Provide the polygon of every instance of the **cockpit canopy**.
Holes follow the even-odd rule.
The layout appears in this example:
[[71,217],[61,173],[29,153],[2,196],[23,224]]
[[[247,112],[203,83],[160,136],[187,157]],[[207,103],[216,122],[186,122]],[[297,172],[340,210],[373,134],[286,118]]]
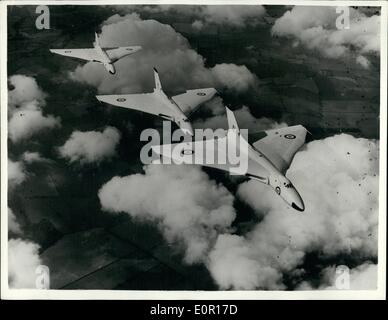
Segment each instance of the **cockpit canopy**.
[[293,188],[293,186],[291,182],[286,183],[288,182],[284,182],[283,185],[287,188]]

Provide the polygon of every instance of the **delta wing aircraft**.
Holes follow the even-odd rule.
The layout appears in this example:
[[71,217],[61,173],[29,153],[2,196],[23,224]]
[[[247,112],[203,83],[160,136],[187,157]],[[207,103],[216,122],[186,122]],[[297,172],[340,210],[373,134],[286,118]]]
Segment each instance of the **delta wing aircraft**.
[[99,63],[103,64],[107,71],[112,74],[115,74],[116,72],[114,65],[115,62],[128,55],[130,55],[142,49],[142,46],[133,46],[121,47],[105,48],[101,47],[99,40],[98,34],[95,32],[95,41],[93,44],[94,48],[76,49],[50,49],[51,52],[57,54]]
[[136,110],[156,115],[165,119],[176,123],[185,134],[193,135],[193,129],[191,124],[187,118],[203,103],[211,99],[218,92],[213,88],[208,88],[188,90],[184,93],[169,98],[162,89],[158,72],[154,67],[155,88],[152,93],[134,94],[110,95],[100,95],[96,96],[98,100],[115,106]]
[[[153,146],[151,149],[159,155],[171,159],[177,163],[196,164],[193,160],[194,153],[201,150],[202,154],[217,153],[217,158],[228,159],[226,153],[226,149],[222,147],[228,145],[228,148],[236,148],[237,152],[244,153],[247,158],[248,165],[245,175],[250,178],[271,186],[280,197],[289,205],[296,210],[300,211],[304,211],[305,207],[302,199],[298,192],[285,174],[290,165],[295,154],[305,142],[306,134],[307,130],[301,125],[269,130],[244,137],[239,128],[233,112],[226,107],[229,129],[226,135],[217,139],[209,139]],[[215,163],[208,163],[202,162],[201,165],[219,169],[224,171],[233,172],[233,165],[227,162],[223,164]],[[176,147],[182,152],[172,152]],[[240,141],[239,146],[235,141]]]

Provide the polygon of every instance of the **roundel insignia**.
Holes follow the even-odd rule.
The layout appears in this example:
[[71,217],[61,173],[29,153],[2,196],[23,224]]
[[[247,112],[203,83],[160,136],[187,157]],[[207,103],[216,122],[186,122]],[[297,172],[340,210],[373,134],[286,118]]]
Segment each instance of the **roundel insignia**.
[[204,96],[207,94],[203,92],[198,92],[197,95],[200,96]]
[[188,149],[184,150],[186,149],[182,150],[181,154],[184,155],[190,155],[194,154],[194,151],[190,149]]
[[124,102],[127,100],[124,98],[117,98],[116,101],[119,102]]
[[294,139],[297,137],[295,135],[291,134],[288,134],[284,135],[285,138],[290,139]]
[[276,192],[279,196],[281,192],[281,190],[279,186],[278,185],[275,189]]

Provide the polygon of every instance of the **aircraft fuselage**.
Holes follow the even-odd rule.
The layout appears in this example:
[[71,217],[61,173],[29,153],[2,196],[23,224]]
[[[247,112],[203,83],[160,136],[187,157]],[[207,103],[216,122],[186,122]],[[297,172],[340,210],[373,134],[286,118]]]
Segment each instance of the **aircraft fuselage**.
[[101,61],[95,61],[101,63],[109,73],[114,74],[116,73],[116,71],[112,61],[111,60],[108,56],[106,52],[101,47],[101,46],[95,43],[94,42],[94,47],[96,51],[100,57]]
[[186,116],[179,107],[172,99],[168,98],[166,94],[162,90],[156,89],[154,89],[154,93],[158,95],[165,106],[171,110],[174,116],[174,117],[168,116],[170,115],[159,114],[159,116],[170,121],[172,121],[176,123],[181,129],[185,134],[194,135],[194,132],[191,124]]
[[[257,181],[270,185],[279,196],[290,206],[296,210],[300,211],[304,211],[305,207],[302,198],[289,179],[281,172],[280,172],[264,153],[250,145],[243,136],[242,143],[248,144],[245,149],[240,146],[235,147],[241,151],[239,152],[244,152],[244,150],[248,150],[248,155],[247,153],[249,167],[246,176]],[[229,130],[228,134],[240,135],[239,131],[235,130]],[[229,141],[237,141],[237,139],[229,139]],[[265,176],[263,176],[263,172],[267,172]]]

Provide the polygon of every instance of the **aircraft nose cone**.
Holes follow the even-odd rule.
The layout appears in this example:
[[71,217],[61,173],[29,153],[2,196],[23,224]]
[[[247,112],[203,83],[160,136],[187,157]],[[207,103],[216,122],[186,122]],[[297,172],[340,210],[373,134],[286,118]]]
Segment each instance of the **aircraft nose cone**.
[[291,204],[292,208],[298,211],[302,212],[305,210],[305,206],[303,201],[301,197],[295,188],[291,188],[293,189],[290,189],[290,197],[288,197],[288,204]]
[[298,211],[303,212],[304,210],[305,209],[303,204],[300,206],[302,207],[300,207],[293,202],[292,204],[292,208],[293,208]]

